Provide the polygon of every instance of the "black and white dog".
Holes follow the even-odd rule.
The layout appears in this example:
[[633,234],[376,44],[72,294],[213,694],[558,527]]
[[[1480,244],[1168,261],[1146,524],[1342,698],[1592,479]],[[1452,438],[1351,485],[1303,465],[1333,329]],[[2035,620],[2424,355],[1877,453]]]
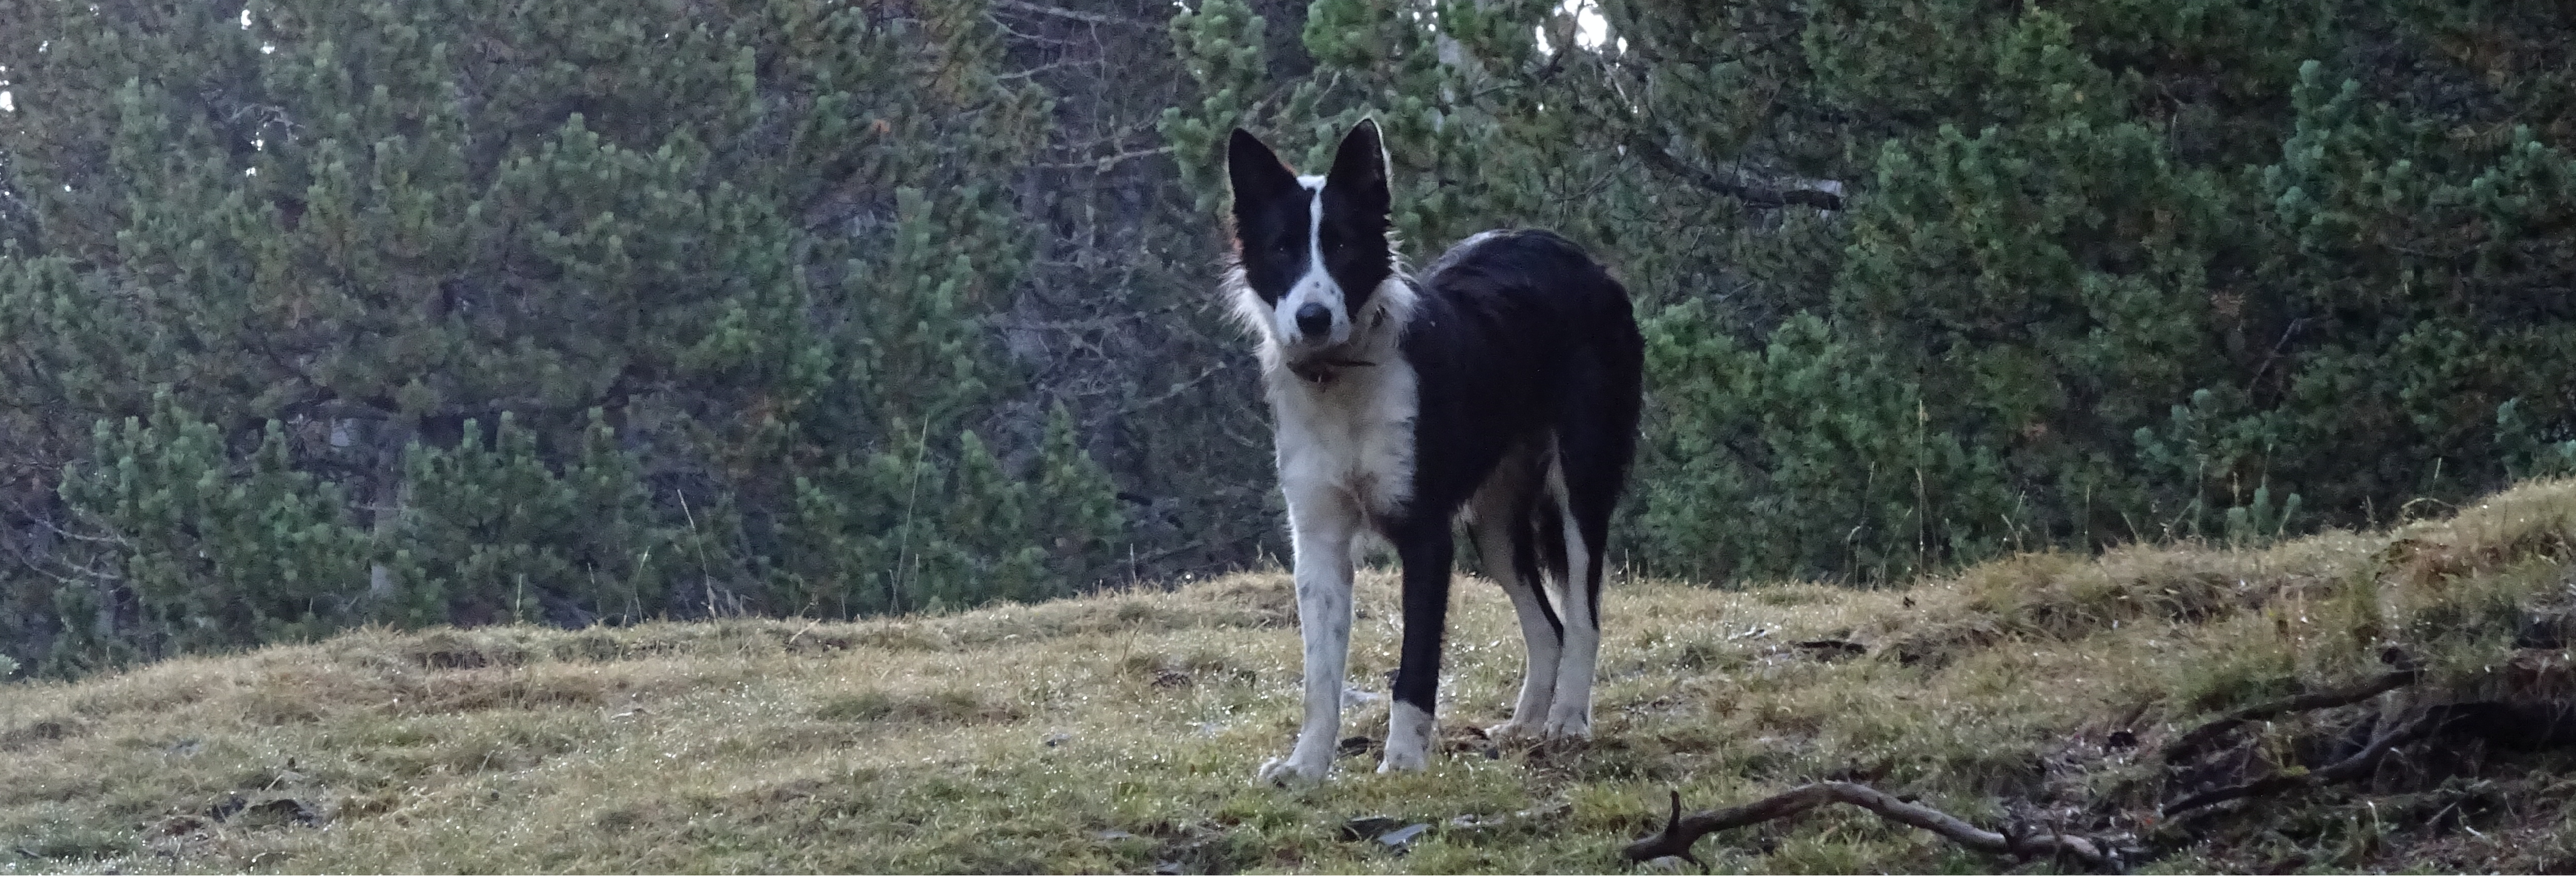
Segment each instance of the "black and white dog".
[[1462,242],[1415,278],[1401,269],[1390,240],[1387,160],[1374,121],[1363,121],[1344,136],[1328,174],[1300,177],[1256,137],[1238,128],[1228,144],[1236,259],[1224,282],[1238,314],[1254,330],[1275,423],[1276,458],[1293,536],[1295,584],[1304,649],[1304,720],[1292,752],[1259,770],[1265,782],[1306,783],[1323,780],[1336,753],[1352,616],[1354,542],[1365,529],[1392,542],[1402,566],[1403,642],[1381,772],[1427,767],[1454,551],[1453,519],[1465,518],[1478,558],[1513,600],[1527,647],[1527,667],[1512,718],[1490,732],[1579,739],[1588,736],[1607,528],[1634,450],[1641,395],[1642,343],[1625,290],[1578,246],[1543,230],[1486,232]]

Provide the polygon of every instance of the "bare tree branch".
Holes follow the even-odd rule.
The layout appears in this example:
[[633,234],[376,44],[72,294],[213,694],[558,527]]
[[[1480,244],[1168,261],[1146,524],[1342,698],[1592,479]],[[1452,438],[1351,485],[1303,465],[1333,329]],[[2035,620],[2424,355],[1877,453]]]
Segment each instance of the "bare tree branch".
[[1131,159],[1172,153],[1174,148],[1168,145],[1147,149],[1128,151],[1096,158],[1067,162],[1037,164],[1035,167],[1054,169],[1066,169],[1087,168],[1105,172],[1110,168]]
[[2242,784],[2207,791],[2186,797],[2163,807],[2162,812],[2168,816],[2233,800],[2321,786],[2359,778],[2377,766],[2378,761],[2395,747],[2433,734],[2451,717],[2448,711],[2436,709],[2381,735],[2351,757],[2319,769],[2278,773]]
[[2053,833],[2025,836],[1991,832],[1934,809],[1900,799],[1866,785],[1844,782],[1821,782],[1801,786],[1752,803],[1683,816],[1677,790],[1671,794],[1672,813],[1663,831],[1626,846],[1621,853],[1633,863],[1674,855],[1698,865],[1699,861],[1689,851],[1698,838],[1713,832],[1792,816],[1825,804],[1842,803],[1864,808],[1890,820],[1927,830],[1965,847],[1984,852],[2020,857],[2066,857],[2103,872],[2122,872],[2121,856],[2107,845],[2089,838]]
[[1146,28],[1160,28],[1159,24],[1100,14],[1040,5],[1022,0],[996,0],[990,5],[994,8],[1064,18],[1088,23]]
[[2197,728],[2177,739],[2162,751],[2163,762],[2172,764],[2186,760],[2227,732],[2244,723],[2267,719],[2281,714],[2325,709],[2353,704],[2420,681],[2424,675],[2421,667],[2405,666],[2357,686],[2318,693],[2312,693],[2241,708]]
[[1842,197],[1832,192],[1813,189],[1778,189],[1758,188],[1727,180],[1712,172],[1689,165],[1658,146],[1639,138],[1631,140],[1626,146],[1649,165],[1670,174],[1681,177],[1702,188],[1735,198],[1749,207],[1775,209],[1793,205],[1807,206],[1823,210],[1842,210]]

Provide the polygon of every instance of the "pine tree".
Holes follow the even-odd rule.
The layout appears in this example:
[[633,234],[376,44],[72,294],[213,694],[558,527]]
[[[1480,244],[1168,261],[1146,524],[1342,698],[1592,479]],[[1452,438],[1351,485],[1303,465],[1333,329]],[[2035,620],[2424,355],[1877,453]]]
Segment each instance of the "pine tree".
[[[1047,94],[1002,74],[1000,32],[981,4],[691,4],[527,8],[456,2],[263,3],[229,11],[181,4],[0,3],[13,110],[0,125],[10,204],[26,205],[0,269],[0,383],[11,413],[0,426],[15,471],[66,474],[34,485],[22,523],[98,541],[53,541],[1,578],[18,644],[53,643],[59,669],[127,654],[314,634],[351,622],[583,621],[824,608],[793,589],[869,582],[910,560],[886,497],[927,480],[923,522],[977,529],[947,541],[931,587],[950,605],[1078,588],[1118,541],[1114,515],[1074,557],[1051,556],[1049,521],[968,521],[935,514],[949,504],[1050,502],[1097,508],[1108,489],[1087,456],[1028,440],[1001,456],[974,435],[1019,393],[986,322],[1027,272],[1029,234],[1006,183],[1045,134]],[[795,550],[821,540],[882,549],[813,557]],[[90,604],[60,603],[55,577],[69,577]],[[853,508],[836,519],[800,514],[816,504]],[[832,613],[914,607],[840,602]]]

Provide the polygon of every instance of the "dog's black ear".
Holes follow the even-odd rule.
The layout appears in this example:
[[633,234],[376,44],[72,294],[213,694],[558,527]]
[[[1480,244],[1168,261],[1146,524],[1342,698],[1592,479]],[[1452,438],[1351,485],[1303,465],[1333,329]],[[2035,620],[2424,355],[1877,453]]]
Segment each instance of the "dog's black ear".
[[1227,165],[1230,185],[1239,211],[1248,200],[1274,196],[1299,188],[1295,173],[1253,134],[1241,128],[1235,128],[1228,144]]
[[1333,165],[1327,176],[1327,189],[1339,192],[1373,208],[1378,216],[1383,217],[1391,206],[1387,168],[1387,159],[1376,123],[1373,118],[1362,120],[1347,133],[1337,148]]

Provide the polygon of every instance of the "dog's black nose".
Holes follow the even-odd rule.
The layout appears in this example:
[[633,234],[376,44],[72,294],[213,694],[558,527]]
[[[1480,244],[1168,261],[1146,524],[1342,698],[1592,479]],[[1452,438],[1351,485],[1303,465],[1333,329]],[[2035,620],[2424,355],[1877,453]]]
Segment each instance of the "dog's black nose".
[[1301,306],[1295,314],[1296,323],[1302,334],[1310,338],[1324,336],[1331,328],[1331,313],[1324,305],[1310,302]]

